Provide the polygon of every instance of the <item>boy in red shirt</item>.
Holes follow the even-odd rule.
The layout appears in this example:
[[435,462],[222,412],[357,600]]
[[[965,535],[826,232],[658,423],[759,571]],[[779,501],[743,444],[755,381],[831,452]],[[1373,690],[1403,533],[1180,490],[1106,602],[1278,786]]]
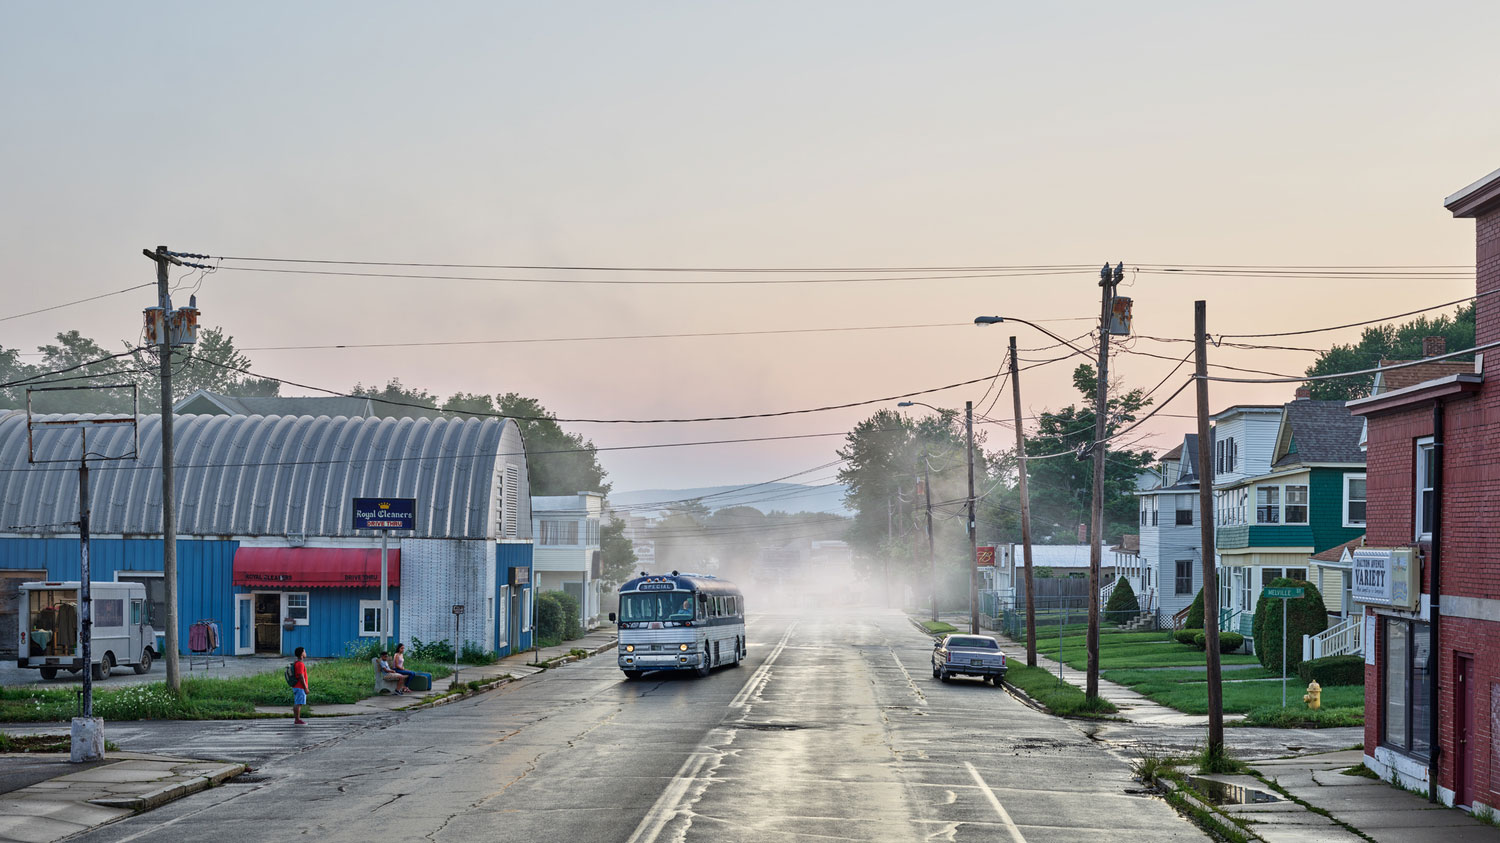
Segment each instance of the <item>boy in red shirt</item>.
[[308,683],[308,673],[305,661],[305,648],[300,646],[295,649],[294,654],[296,658],[293,668],[294,675],[293,698],[294,725],[305,725],[305,721],[300,717],[301,707],[307,703]]

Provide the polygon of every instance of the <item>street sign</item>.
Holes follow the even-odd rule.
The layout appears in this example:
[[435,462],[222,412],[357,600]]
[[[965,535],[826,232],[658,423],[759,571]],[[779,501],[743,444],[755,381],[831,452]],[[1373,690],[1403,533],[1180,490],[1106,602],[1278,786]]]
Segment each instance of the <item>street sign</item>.
[[1287,600],[1304,598],[1305,587],[1265,587],[1261,594],[1261,599],[1282,599],[1282,609],[1282,708],[1286,708],[1287,662]]
[[1268,587],[1264,588],[1261,595],[1262,599],[1272,598],[1291,599],[1298,599],[1304,597],[1305,591],[1304,587]]
[[416,518],[415,513],[415,499],[397,498],[353,498],[353,529],[395,530],[414,530]]
[[452,604],[452,612],[455,616],[464,614],[466,607],[464,604]]

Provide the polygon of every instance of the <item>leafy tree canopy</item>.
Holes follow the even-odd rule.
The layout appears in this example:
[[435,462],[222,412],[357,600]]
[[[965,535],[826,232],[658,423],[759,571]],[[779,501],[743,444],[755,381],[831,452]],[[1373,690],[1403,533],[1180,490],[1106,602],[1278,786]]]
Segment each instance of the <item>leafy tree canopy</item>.
[[[1366,327],[1358,343],[1336,345],[1321,354],[1305,373],[1310,376],[1323,375],[1374,368],[1382,358],[1412,360],[1421,358],[1424,337],[1444,337],[1448,351],[1457,351],[1475,346],[1475,305],[1471,303],[1460,307],[1452,316],[1446,314],[1431,318],[1424,315],[1405,323]],[[1362,375],[1330,380],[1308,382],[1313,398],[1325,400],[1350,400],[1369,396],[1373,385],[1374,375]]]

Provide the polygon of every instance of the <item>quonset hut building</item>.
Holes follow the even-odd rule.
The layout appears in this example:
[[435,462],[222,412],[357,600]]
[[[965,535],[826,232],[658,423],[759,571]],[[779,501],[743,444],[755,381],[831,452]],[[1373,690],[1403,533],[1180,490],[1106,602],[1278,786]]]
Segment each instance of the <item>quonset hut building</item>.
[[[389,535],[388,585],[393,641],[452,641],[465,645],[506,654],[531,646],[532,547],[527,466],[521,435],[514,421],[495,419],[179,415],[175,420],[179,641],[186,655],[191,625],[202,620],[218,623],[223,655],[288,654],[301,645],[314,657],[339,656],[352,643],[379,637],[380,536],[376,531],[352,529],[352,501],[357,497],[414,498],[417,529]],[[26,413],[0,410],[0,659],[14,658],[17,586],[23,581],[79,579],[77,463],[30,463]],[[139,455],[133,460],[91,462],[91,580],[144,582],[161,643],[165,612],[162,572],[160,416],[139,417]],[[33,444],[37,460],[76,460],[79,450],[77,430],[36,431]],[[90,453],[126,456],[136,447],[127,425],[91,429]]]

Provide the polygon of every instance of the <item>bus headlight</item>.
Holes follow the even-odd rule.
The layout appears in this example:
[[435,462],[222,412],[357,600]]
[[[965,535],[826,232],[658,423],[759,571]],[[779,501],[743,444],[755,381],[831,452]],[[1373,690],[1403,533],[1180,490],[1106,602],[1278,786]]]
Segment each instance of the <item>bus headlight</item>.
[[628,644],[624,646],[627,653],[633,653],[635,649],[634,644]]
[[679,649],[684,652],[689,649],[689,645],[687,643],[683,643],[679,645]]

